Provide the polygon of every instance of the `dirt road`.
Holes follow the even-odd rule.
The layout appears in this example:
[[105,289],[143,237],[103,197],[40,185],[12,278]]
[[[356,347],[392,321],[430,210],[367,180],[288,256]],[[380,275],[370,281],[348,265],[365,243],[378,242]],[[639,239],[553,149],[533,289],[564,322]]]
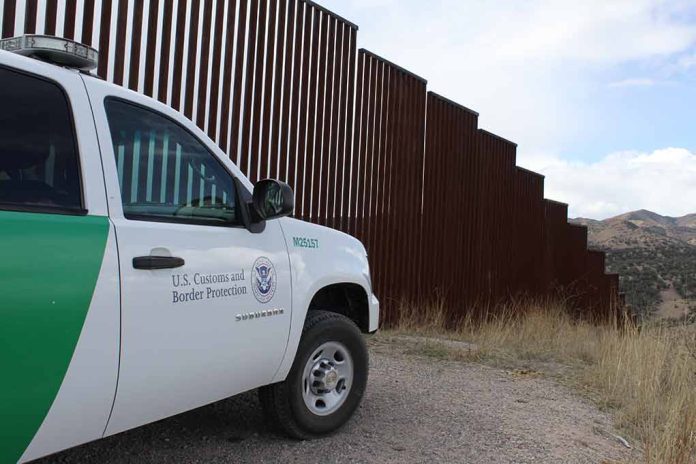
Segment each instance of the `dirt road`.
[[273,434],[264,424],[255,393],[250,393],[166,420],[55,455],[39,462],[86,463],[240,463],[248,462],[331,463],[377,462],[382,463],[421,463],[442,462],[475,463],[576,463],[628,462],[633,452],[618,442],[612,430],[610,417],[562,386],[540,376],[520,374],[469,363],[443,360],[419,354],[410,341],[389,341],[379,336],[370,342],[371,368],[367,395],[356,416],[342,431],[326,439],[308,442],[296,442]]

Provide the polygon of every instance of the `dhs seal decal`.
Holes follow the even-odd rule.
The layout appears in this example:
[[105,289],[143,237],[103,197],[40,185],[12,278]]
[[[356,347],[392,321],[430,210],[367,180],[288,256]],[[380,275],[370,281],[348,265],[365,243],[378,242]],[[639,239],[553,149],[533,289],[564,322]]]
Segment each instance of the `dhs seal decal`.
[[255,298],[261,303],[267,303],[273,298],[276,288],[276,271],[271,261],[265,257],[260,257],[254,262],[251,274],[251,285]]

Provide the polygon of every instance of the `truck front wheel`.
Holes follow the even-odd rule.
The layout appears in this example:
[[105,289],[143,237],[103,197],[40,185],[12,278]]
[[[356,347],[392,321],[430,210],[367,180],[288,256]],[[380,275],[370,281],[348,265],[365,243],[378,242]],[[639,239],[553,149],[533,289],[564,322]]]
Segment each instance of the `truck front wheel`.
[[319,437],[335,431],[348,421],[360,403],[365,391],[368,373],[368,352],[362,335],[354,322],[342,315],[325,311],[310,311],[305,322],[302,336],[292,368],[286,381],[259,388],[259,397],[265,412],[270,421],[292,437],[300,439],[309,439]]

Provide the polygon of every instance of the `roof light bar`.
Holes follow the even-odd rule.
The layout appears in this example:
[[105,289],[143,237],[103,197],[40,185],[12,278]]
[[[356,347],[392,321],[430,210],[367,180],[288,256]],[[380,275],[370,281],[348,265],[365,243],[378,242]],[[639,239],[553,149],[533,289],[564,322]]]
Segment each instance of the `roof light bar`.
[[55,64],[77,69],[83,71],[89,71],[97,68],[99,55],[97,50],[86,45],[67,39],[52,36],[38,35],[25,35],[17,37],[0,40],[0,50],[10,51],[21,55],[35,58]]

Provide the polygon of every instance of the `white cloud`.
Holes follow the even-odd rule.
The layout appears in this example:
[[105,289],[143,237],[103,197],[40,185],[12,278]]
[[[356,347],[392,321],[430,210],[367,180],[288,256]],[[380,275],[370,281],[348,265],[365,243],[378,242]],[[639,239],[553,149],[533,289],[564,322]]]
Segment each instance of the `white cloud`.
[[687,71],[695,66],[696,66],[696,54],[692,53],[680,57],[677,62],[677,68],[683,71]]
[[656,83],[653,79],[647,78],[629,78],[618,81],[613,82],[608,85],[611,87],[617,88],[628,87],[648,87],[653,85]]
[[[479,125],[518,143],[521,165],[546,173],[547,197],[570,203],[571,215],[602,218],[644,207],[671,216],[696,212],[696,155],[684,149],[668,148],[650,153],[627,152],[611,154],[595,162],[570,162],[559,156],[525,156],[531,153],[563,154],[599,143],[616,145],[610,138],[621,130],[626,146],[636,146],[629,135],[646,128],[634,126],[636,118],[621,116],[633,110],[630,102],[607,98],[607,85],[618,94],[619,88],[640,88],[651,91],[652,102],[661,101],[657,92],[671,87],[662,85],[696,68],[696,28],[694,0],[529,0],[509,1],[467,0],[319,0],[322,4],[360,25],[359,44],[428,79],[428,88],[479,112]],[[679,118],[680,114],[664,107],[665,117]],[[671,141],[646,142],[670,147]],[[596,159],[603,152],[586,154]]]
[[624,152],[610,154],[596,162],[588,163],[567,161],[555,156],[525,156],[521,161],[525,166],[545,174],[546,197],[570,204],[570,215],[602,219],[630,211],[644,208],[664,215],[679,216],[696,212],[696,153],[680,148],[665,148],[648,153]]

